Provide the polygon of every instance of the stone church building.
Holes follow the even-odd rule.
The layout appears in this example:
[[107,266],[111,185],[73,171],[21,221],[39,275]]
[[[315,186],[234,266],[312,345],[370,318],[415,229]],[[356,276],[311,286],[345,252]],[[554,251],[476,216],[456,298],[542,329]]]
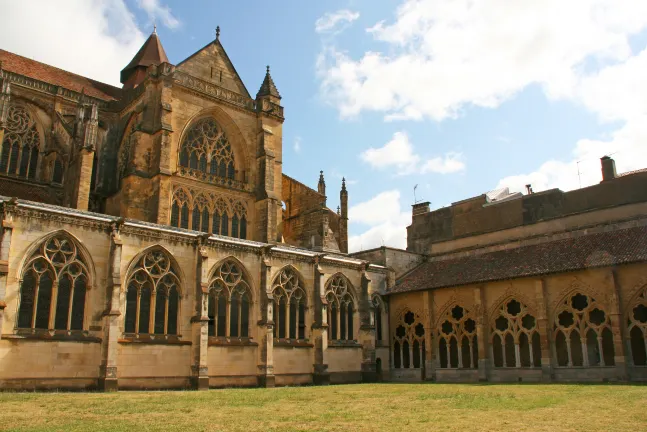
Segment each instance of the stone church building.
[[617,174],[612,158],[603,158],[601,184],[566,193],[557,189],[521,195],[498,190],[430,212],[429,203],[414,204],[407,250],[383,248],[348,254],[348,192],[342,180],[337,210],[331,210],[322,171],[316,190],[282,173],[284,107],[268,66],[255,98],[251,96],[226,53],[219,36],[185,60],[171,64],[155,31],[121,72],[122,87],[114,87],[0,49],[0,200],[2,212],[0,239],[0,389],[97,388],[107,390],[153,388],[196,388],[340,383],[370,381],[554,381],[647,380],[647,171]]

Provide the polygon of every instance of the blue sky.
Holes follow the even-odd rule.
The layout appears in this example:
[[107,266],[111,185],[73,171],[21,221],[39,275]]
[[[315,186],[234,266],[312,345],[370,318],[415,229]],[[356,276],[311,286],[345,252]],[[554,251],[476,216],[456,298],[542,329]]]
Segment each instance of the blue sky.
[[138,49],[156,21],[159,34],[171,62],[177,63],[214,39],[215,26],[221,26],[221,41],[251,94],[255,96],[268,63],[285,107],[283,171],[316,188],[319,170],[325,170],[329,206],[336,209],[342,175],[349,179],[351,248],[355,250],[385,245],[405,247],[414,187],[417,183],[417,196],[436,208],[504,186],[519,192],[527,182],[537,191],[557,187],[568,190],[600,181],[599,157],[613,153],[620,172],[647,166],[647,2],[623,0],[573,0],[565,6],[562,1],[446,0],[245,1],[113,0],[56,3],[29,1],[15,3],[6,11],[13,25],[39,28],[28,42],[10,37],[11,28],[0,29],[1,47],[103,81],[118,83],[118,73]]

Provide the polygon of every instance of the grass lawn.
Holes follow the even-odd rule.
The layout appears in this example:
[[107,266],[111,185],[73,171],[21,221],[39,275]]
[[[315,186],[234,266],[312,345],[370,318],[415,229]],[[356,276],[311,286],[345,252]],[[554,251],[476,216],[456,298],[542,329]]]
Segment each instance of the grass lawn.
[[229,389],[198,392],[193,391],[95,393],[0,393],[0,430],[25,431],[143,431],[156,430],[189,432],[205,430],[260,431],[368,431],[387,430],[411,432],[433,430],[470,432],[475,431],[633,431],[647,431],[647,386],[629,385],[532,385],[528,384],[490,385],[414,384],[361,384],[339,386],[265,389]]

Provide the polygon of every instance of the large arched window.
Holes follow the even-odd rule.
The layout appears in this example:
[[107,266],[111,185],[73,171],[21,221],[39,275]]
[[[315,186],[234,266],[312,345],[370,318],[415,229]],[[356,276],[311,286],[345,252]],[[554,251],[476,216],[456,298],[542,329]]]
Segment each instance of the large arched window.
[[635,366],[647,366],[647,286],[644,286],[630,305],[628,316],[628,326],[633,362]]
[[145,335],[153,334],[158,335],[177,335],[180,305],[180,281],[178,275],[178,271],[169,255],[164,250],[155,249],[148,252],[138,260],[128,277],[126,299],[125,333]]
[[555,348],[558,366],[609,366],[614,365],[614,355],[613,338],[609,318],[602,306],[597,303],[595,299],[588,295],[577,292],[563,300],[557,309],[554,316],[554,326]]
[[248,282],[245,277],[242,267],[239,263],[233,260],[227,260],[216,269],[209,285],[208,310],[209,322],[208,333],[210,337],[231,338],[245,339],[250,337],[249,332],[251,296],[251,290]]
[[235,168],[234,155],[230,144],[224,131],[213,118],[208,117],[202,119],[197,122],[190,128],[182,142],[180,149],[179,158],[180,166],[214,176],[225,178],[234,179],[235,175]]
[[285,339],[302,340],[306,339],[305,330],[306,306],[306,295],[300,278],[298,272],[291,268],[284,268],[275,278],[273,284],[274,320],[274,338],[279,339]]
[[384,330],[383,325],[385,321],[383,314],[385,314],[386,310],[384,303],[380,295],[374,294],[372,298],[373,310],[374,315],[375,337],[376,343],[381,343],[384,341],[383,337],[386,332]]
[[340,274],[336,274],[331,279],[326,290],[326,297],[328,304],[328,323],[329,327],[328,338],[335,341],[354,341],[354,316],[355,312],[354,301],[350,288],[350,283],[346,277]]
[[425,331],[419,316],[408,310],[406,313],[402,314],[393,338],[393,360],[394,368],[423,368],[425,357],[425,343],[424,339]]
[[26,329],[83,330],[85,309],[86,292],[89,286],[89,271],[75,242],[65,234],[57,234],[44,242],[32,255],[26,263],[20,287],[20,305],[18,315],[18,329]]
[[34,179],[36,176],[36,171],[38,163],[40,144],[40,138],[35,121],[31,114],[24,107],[13,105],[9,107],[0,157],[0,173],[25,178]]
[[540,338],[535,317],[530,313],[526,305],[514,299],[509,299],[500,306],[491,323],[491,345],[494,367],[533,367],[541,365]]
[[476,332],[476,323],[468,310],[459,305],[455,305],[454,307],[448,310],[438,329],[439,339],[438,351],[440,363],[440,368],[477,368],[478,352],[478,342]]

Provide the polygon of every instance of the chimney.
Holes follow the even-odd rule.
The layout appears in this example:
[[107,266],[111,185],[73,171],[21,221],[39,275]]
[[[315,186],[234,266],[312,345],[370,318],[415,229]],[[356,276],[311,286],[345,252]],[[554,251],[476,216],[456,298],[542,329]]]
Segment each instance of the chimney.
[[601,165],[602,177],[603,181],[613,180],[617,175],[616,170],[615,163],[614,159],[613,159],[608,156],[601,157]]
[[428,213],[430,212],[430,202],[421,202],[423,203],[419,203],[412,205],[412,217],[414,217],[421,214]]
[[530,184],[529,184],[525,185],[525,186],[527,190],[527,194],[529,195],[533,193],[532,185]]

